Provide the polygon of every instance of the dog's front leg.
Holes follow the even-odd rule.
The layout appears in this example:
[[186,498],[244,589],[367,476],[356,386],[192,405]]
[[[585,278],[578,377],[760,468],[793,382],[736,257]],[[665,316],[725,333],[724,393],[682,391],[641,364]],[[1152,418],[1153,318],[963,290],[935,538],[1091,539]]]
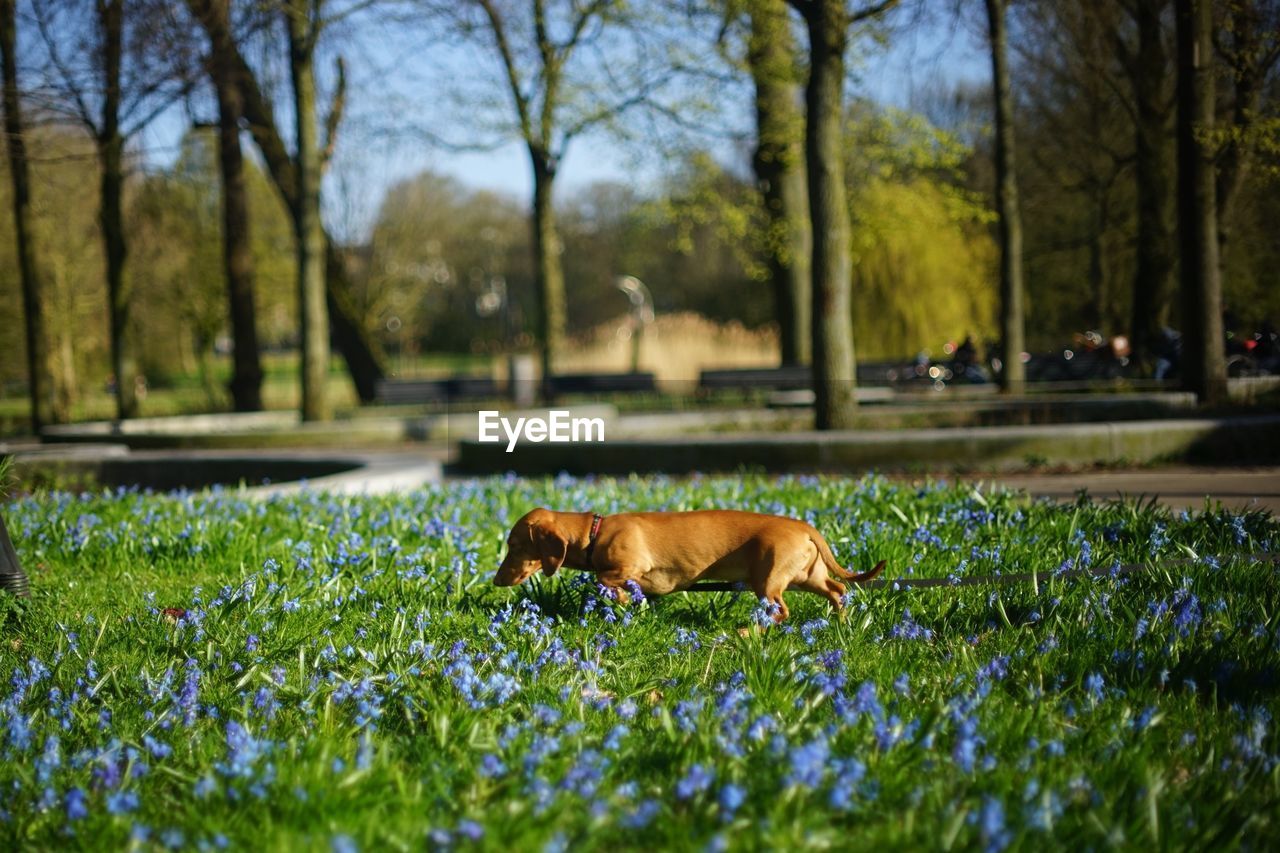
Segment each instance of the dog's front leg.
[[638,583],[642,573],[630,567],[612,567],[600,572],[597,576],[598,582],[608,588],[616,590],[617,600],[624,605],[629,603],[629,595],[624,587],[630,580]]

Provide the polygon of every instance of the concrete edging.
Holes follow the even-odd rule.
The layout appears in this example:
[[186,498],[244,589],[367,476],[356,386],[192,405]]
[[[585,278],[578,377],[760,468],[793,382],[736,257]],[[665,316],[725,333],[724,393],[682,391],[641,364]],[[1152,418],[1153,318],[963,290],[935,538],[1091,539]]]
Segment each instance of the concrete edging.
[[668,472],[729,471],[751,466],[773,471],[849,471],[953,468],[958,467],[1021,468],[1032,462],[1043,464],[1145,463],[1176,460],[1214,462],[1240,461],[1261,462],[1280,457],[1280,415],[1216,419],[1176,419],[1085,424],[935,429],[771,433],[611,439],[601,443],[553,444],[523,442],[508,454],[504,445],[465,440],[460,443],[457,469],[471,473],[515,472],[519,474]]
[[[41,434],[45,443],[63,445],[87,442],[111,443],[137,450],[212,450],[309,449],[346,450],[352,447],[381,447],[398,445],[408,441],[449,441],[477,435],[477,408],[461,407],[442,413],[402,417],[367,416],[324,422],[302,422],[295,412],[232,413],[78,423],[45,427]],[[573,406],[574,415],[600,418],[612,424],[618,416],[615,406],[600,404]],[[503,412],[506,417],[548,417],[548,407]]]

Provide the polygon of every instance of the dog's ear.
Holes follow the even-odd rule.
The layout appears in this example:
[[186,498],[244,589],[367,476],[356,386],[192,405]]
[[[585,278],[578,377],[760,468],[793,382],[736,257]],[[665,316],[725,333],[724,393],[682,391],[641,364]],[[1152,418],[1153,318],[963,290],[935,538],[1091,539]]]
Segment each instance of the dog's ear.
[[548,577],[553,576],[563,563],[567,553],[568,539],[551,524],[541,523],[532,526],[531,531],[535,546],[542,562],[542,570]]

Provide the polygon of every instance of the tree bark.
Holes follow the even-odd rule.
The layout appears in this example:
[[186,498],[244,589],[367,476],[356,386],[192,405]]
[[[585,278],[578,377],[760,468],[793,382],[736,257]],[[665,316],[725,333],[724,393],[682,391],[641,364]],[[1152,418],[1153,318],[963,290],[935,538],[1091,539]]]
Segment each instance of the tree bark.
[[120,129],[121,71],[123,48],[123,0],[103,0],[98,5],[104,61],[104,88],[101,119],[97,143],[101,172],[101,198],[100,221],[103,238],[108,290],[108,311],[118,419],[135,418],[138,414],[137,381],[138,373],[131,328],[131,293],[125,274],[127,247],[123,219],[123,167],[124,139]]
[[849,23],[842,0],[815,0],[802,6],[810,41],[810,75],[806,90],[806,155],[810,211],[813,233],[812,266],[812,346],[816,428],[821,430],[849,428],[856,424],[855,361],[851,297],[850,225],[843,166],[843,105],[844,59]]
[[750,7],[751,34],[748,46],[748,62],[754,83],[757,127],[757,144],[752,163],[767,219],[767,264],[775,298],[775,309],[780,335],[782,365],[802,365],[811,362],[811,268],[812,234],[807,211],[808,205],[803,146],[804,121],[798,106],[800,88],[796,83],[795,57],[786,4],[781,0],[753,0]]
[[1138,38],[1137,50],[1126,64],[1132,88],[1135,107],[1135,176],[1137,228],[1130,328],[1132,348],[1139,363],[1146,364],[1152,359],[1163,328],[1170,323],[1170,310],[1174,297],[1174,276],[1177,254],[1173,217],[1174,173],[1170,129],[1172,116],[1167,82],[1169,59],[1165,45],[1161,18],[1169,0],[1136,0],[1131,7]]
[[535,283],[539,314],[539,333],[542,343],[542,371],[544,396],[548,396],[556,358],[562,349],[566,322],[565,287],[553,203],[553,191],[556,174],[556,164],[551,156],[537,144],[530,144],[529,149],[533,171],[534,187],[532,234],[535,265]]
[[67,411],[55,403],[52,362],[44,306],[44,293],[30,223],[31,208],[29,176],[16,67],[16,25],[14,0],[0,0],[0,63],[3,67],[3,109],[8,163],[13,192],[13,208],[17,256],[24,310],[29,394],[31,402],[31,421],[33,432],[38,434],[43,425],[67,421]]
[[1109,202],[1107,196],[1107,187],[1102,187],[1094,204],[1094,218],[1088,241],[1089,275],[1091,297],[1088,313],[1090,328],[1101,330],[1110,328],[1109,295],[1109,279],[1106,258],[1105,238],[1109,221]]
[[[222,186],[223,254],[233,346],[233,375],[229,387],[236,412],[257,411],[262,409],[261,387],[263,376],[256,325],[255,280],[250,234],[248,201],[240,134],[240,123],[243,113],[242,99],[236,80],[233,64],[228,61],[226,49],[212,51],[210,68],[219,107],[219,157]],[[229,0],[218,0],[213,8],[225,24],[229,18]]]
[[[244,118],[267,167],[268,172],[290,211],[295,208],[298,193],[295,165],[278,130],[271,105],[264,95],[252,70],[239,50],[227,25],[211,14],[213,0],[186,0],[188,7],[203,27],[214,51],[226,51],[225,59],[233,69],[243,102]],[[326,303],[333,337],[346,362],[360,400],[367,404],[375,401],[378,382],[386,376],[382,353],[376,343],[355,318],[356,314],[350,305],[350,286],[340,253],[327,234],[325,235]]]
[[301,320],[301,354],[302,418],[307,421],[331,420],[332,413],[327,390],[329,355],[329,327],[325,288],[325,238],[320,221],[320,188],[321,172],[316,113],[316,91],[314,75],[314,22],[310,14],[311,0],[291,0],[285,11],[290,47],[290,74],[294,92],[296,199],[292,209],[296,244],[299,309]]
[[1001,346],[1004,357],[1000,378],[1001,391],[1010,394],[1022,393],[1025,383],[1025,366],[1020,357],[1025,348],[1024,317],[1024,288],[1022,262],[1022,233],[1016,177],[1015,137],[1011,84],[1007,57],[1006,0],[986,0],[990,40],[995,108],[995,143],[996,193],[999,239],[1001,251],[1000,278],[1000,320]]
[[1177,0],[1177,95],[1178,211],[1181,234],[1181,283],[1184,326],[1181,366],[1184,388],[1197,394],[1202,404],[1215,405],[1226,401],[1227,393],[1219,263],[1214,158],[1211,139],[1214,126],[1214,96],[1211,0]]

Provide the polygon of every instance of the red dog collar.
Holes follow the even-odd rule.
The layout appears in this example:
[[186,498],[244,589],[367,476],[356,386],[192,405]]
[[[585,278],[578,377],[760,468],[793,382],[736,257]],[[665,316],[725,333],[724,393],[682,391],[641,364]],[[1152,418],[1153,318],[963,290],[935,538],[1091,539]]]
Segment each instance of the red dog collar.
[[592,524],[590,530],[588,544],[584,552],[588,564],[590,563],[599,529],[604,517],[598,514],[593,514]]

